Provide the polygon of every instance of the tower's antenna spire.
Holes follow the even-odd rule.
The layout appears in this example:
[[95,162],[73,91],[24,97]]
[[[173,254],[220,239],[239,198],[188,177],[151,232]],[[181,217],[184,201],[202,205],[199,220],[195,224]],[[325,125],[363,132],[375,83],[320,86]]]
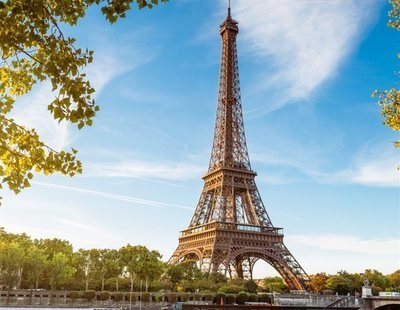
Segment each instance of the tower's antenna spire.
[[228,0],[228,17],[232,16],[231,15],[231,9],[230,0]]

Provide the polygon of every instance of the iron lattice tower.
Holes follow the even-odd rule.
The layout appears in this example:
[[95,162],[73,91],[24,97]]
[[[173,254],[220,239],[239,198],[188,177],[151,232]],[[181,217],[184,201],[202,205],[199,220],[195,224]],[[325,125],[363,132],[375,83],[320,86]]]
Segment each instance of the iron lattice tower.
[[303,269],[283,243],[283,233],[281,228],[274,227],[267,213],[262,201],[255,182],[256,174],[251,168],[246,142],[242,112],[240,92],[238,60],[236,44],[236,38],[239,31],[238,23],[232,18],[228,7],[228,15],[225,21],[220,25],[220,32],[222,39],[222,53],[217,111],[213,143],[208,171],[203,177],[204,185],[197,207],[188,228],[181,232],[178,246],[170,259],[170,263],[177,263],[186,259],[195,259],[203,271],[210,272],[223,272],[243,278],[248,277],[252,278],[252,272],[255,262],[260,259],[265,260],[277,270],[291,289],[303,290],[308,288],[309,278]]

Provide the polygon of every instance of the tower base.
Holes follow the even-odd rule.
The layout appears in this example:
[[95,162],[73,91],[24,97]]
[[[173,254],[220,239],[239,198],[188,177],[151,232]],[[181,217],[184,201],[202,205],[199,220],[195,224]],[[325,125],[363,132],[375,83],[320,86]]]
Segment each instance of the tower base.
[[175,264],[188,259],[192,259],[198,262],[200,269],[205,272],[221,272],[228,276],[236,275],[241,278],[252,278],[252,273],[254,265],[258,259],[264,260],[277,270],[291,290],[306,290],[309,285],[309,278],[302,268],[283,243],[283,231],[281,228],[231,223],[215,222],[188,228],[180,233],[179,244],[177,248],[170,259],[170,263]]

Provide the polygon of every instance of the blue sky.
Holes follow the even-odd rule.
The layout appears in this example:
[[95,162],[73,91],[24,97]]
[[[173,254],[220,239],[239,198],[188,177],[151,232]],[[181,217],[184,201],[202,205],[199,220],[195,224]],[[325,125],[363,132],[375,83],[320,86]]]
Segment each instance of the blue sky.
[[[400,177],[396,168],[400,159],[390,142],[396,139],[395,133],[383,125],[376,102],[370,95],[375,88],[386,89],[398,83],[393,71],[399,68],[400,34],[386,26],[388,6],[386,1],[373,0],[302,1],[232,0],[232,12],[240,27],[238,43],[243,108],[248,145],[252,167],[258,174],[256,180],[264,203],[274,225],[284,228],[286,245],[308,273],[346,271],[361,272],[366,268],[373,268],[389,274],[400,267]],[[220,56],[219,25],[226,15],[226,1],[171,0],[169,4],[147,11],[131,11],[126,18],[111,27],[94,8],[77,27],[65,29],[66,33],[78,37],[78,46],[95,49],[95,61],[86,71],[97,90],[96,99],[102,108],[92,127],[79,131],[69,125],[52,122],[45,109],[52,95],[49,85],[43,83],[18,102],[14,117],[28,126],[33,126],[57,149],[76,147],[84,166],[84,175],[72,178],[59,176],[45,177],[37,176],[32,187],[16,196],[4,191],[0,219],[0,225],[13,232],[26,232],[34,237],[57,237],[70,240],[76,249],[94,247],[117,248],[127,243],[142,244],[160,251],[166,261],[178,244],[178,232],[188,226],[203,185],[201,176],[207,169],[213,135]],[[264,263],[257,263],[256,276],[261,277],[275,272]]]

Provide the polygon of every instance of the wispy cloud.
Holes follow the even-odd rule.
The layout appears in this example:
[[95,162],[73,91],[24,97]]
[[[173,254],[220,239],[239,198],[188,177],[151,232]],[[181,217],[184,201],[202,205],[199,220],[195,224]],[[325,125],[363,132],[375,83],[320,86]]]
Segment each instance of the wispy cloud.
[[376,239],[364,239],[355,236],[332,234],[327,234],[325,235],[289,235],[285,237],[287,241],[296,246],[306,246],[312,248],[317,248],[323,250],[346,252],[351,252],[371,254],[378,254],[385,253],[388,255],[399,255],[400,251],[400,238]]
[[[286,139],[285,145],[282,149],[272,150],[257,153],[253,156],[254,162],[273,168],[279,167],[277,172],[276,169],[269,169],[269,173],[265,176],[260,176],[259,179],[270,183],[277,184],[294,183],[302,181],[306,178],[321,183],[344,184],[356,184],[375,187],[400,187],[400,172],[398,168],[400,164],[400,157],[397,150],[392,147],[389,143],[383,144],[370,141],[354,153],[347,162],[329,168],[324,160],[330,156],[330,151],[333,144],[328,147],[320,147],[306,143],[300,144]],[[299,176],[293,176],[294,171],[301,175]]]
[[[257,153],[252,156],[254,162],[273,167],[275,166],[298,171],[306,175],[315,175],[321,164],[322,150],[317,151],[317,155],[312,148],[303,151],[303,147],[298,143],[290,144],[288,141],[288,144],[293,146],[292,150],[297,150],[295,151],[285,152],[286,146],[280,150],[275,151],[273,150],[263,153]],[[297,179],[293,176],[289,177],[283,174],[280,173],[269,176],[263,176],[261,177],[276,181],[277,184],[295,181]]]
[[78,187],[67,186],[35,181],[34,184],[40,185],[48,187],[55,188],[63,190],[78,192],[90,195],[92,195],[109,199],[131,203],[137,205],[141,205],[160,208],[176,208],[181,209],[194,210],[193,208],[185,206],[173,204],[157,201],[151,200],[135,197],[104,192],[102,191],[91,190]]
[[367,269],[375,269],[387,274],[394,272],[398,267],[400,248],[400,239],[396,236],[385,238],[367,238],[350,234],[305,234],[300,235],[285,235],[285,242],[289,248],[309,274],[317,273],[322,271],[330,274],[334,274],[340,270],[344,270],[350,272],[362,272]]
[[69,241],[74,245],[75,249],[81,248],[104,247],[115,247],[124,243],[123,238],[114,230],[96,221],[87,209],[72,205],[65,204],[61,201],[54,203],[50,199],[45,201],[36,199],[32,196],[28,197],[24,197],[10,196],[7,202],[7,207],[3,209],[0,218],[0,226],[4,226],[7,231],[18,233],[26,233],[33,238],[61,238]]
[[[31,92],[17,100],[15,107],[12,113],[12,117],[20,124],[36,129],[44,142],[57,150],[61,150],[70,144],[71,135],[69,129],[68,123],[64,121],[60,123],[52,118],[54,117],[48,112],[47,107],[54,98],[55,94],[51,89],[50,83],[46,82],[36,86]],[[110,42],[104,42],[104,38],[100,45],[93,47],[96,51],[93,63],[87,66],[84,70],[89,80],[96,91],[94,95],[95,100],[99,96],[106,85],[115,78],[148,62],[152,59],[153,55],[144,53],[145,57],[127,57],[126,51],[130,51],[130,56],[135,55],[135,49],[131,46],[124,46],[125,48],[116,49]]]
[[[287,184],[301,182],[312,179],[325,182],[324,172],[330,152],[332,152],[333,144],[326,145],[320,144],[316,141],[306,140],[298,138],[298,139],[285,135],[283,131],[276,134],[270,134],[266,145],[261,145],[262,147],[258,147],[256,152],[251,155],[254,169],[260,166],[264,168],[265,173],[258,176],[258,179],[271,184]],[[284,143],[279,142],[284,140]]]
[[118,177],[155,179],[172,180],[184,180],[198,178],[204,170],[204,167],[190,163],[180,162],[165,162],[161,163],[158,161],[148,161],[127,160],[123,161],[118,161],[110,163],[87,163],[87,176],[106,177]]
[[[360,39],[365,28],[369,26],[374,16],[373,12],[378,12],[377,7],[381,5],[380,1],[368,0],[364,1],[350,0],[326,1],[296,1],[284,0],[277,3],[273,0],[237,0],[233,6],[234,17],[240,22],[241,32],[241,37],[245,43],[242,47],[255,57],[259,70],[258,82],[254,83],[254,90],[268,91],[269,104],[258,108],[258,112],[266,112],[277,109],[296,100],[307,99],[319,85],[336,74],[338,67],[354,48]],[[227,4],[223,1],[224,9]]]
[[398,168],[400,164],[400,157],[397,150],[393,149],[391,145],[387,144],[385,149],[382,145],[368,146],[355,155],[354,159],[350,167],[325,177],[322,174],[322,178],[330,179],[336,182],[355,183],[369,186],[390,187],[400,187],[400,172]]

